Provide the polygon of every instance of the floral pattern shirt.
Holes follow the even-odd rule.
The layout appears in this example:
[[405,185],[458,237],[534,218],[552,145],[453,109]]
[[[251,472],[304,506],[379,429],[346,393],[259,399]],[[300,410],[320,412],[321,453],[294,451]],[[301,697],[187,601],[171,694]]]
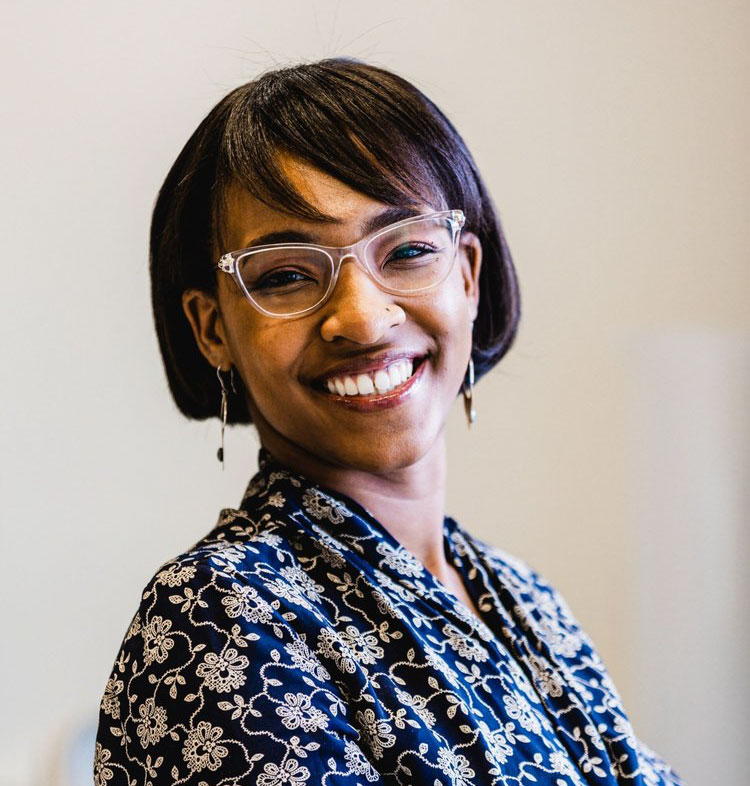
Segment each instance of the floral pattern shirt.
[[558,593],[522,562],[468,534],[452,517],[444,518],[444,547],[482,616],[481,620],[426,569],[364,508],[348,496],[317,485],[285,467],[261,447],[258,473],[252,478],[240,508],[223,510],[216,528],[185,553],[162,566],[147,585],[116,660],[101,703],[94,767],[95,786],[241,786],[348,786],[378,784],[425,786],[543,785],[558,786],[683,784],[671,768],[636,738],[605,667]]

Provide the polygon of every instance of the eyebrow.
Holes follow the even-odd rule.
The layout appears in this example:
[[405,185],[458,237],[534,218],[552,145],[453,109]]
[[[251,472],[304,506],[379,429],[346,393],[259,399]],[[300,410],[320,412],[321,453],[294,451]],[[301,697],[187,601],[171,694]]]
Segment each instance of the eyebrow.
[[[365,237],[378,230],[401,220],[419,215],[421,211],[414,207],[398,206],[389,207],[367,219],[362,225],[362,232],[361,237]],[[323,245],[315,233],[297,230],[283,230],[267,233],[246,242],[245,248],[252,248],[264,245],[278,243],[311,243]],[[342,220],[334,219],[325,224],[342,225]]]

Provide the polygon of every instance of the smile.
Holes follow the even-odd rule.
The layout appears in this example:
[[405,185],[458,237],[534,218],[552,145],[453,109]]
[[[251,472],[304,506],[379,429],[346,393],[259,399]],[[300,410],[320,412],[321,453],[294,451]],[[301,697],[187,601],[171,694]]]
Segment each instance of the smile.
[[342,396],[370,395],[374,393],[385,393],[397,387],[410,378],[413,373],[413,359],[402,359],[374,372],[362,373],[355,375],[344,375],[327,379],[326,385],[330,393]]
[[317,388],[326,398],[351,409],[362,411],[368,411],[397,405],[410,398],[416,388],[424,370],[426,357],[399,360],[377,371],[334,377],[326,380],[323,388]]

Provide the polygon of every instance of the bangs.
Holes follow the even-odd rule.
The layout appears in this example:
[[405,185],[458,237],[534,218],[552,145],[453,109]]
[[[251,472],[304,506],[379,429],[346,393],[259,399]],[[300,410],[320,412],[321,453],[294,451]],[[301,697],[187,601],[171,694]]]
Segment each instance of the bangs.
[[413,207],[423,202],[435,209],[463,208],[467,201],[463,186],[467,179],[456,169],[455,140],[450,139],[422,97],[411,85],[388,73],[387,81],[377,69],[345,69],[339,59],[335,69],[326,67],[325,61],[309,71],[282,69],[240,89],[227,115],[218,157],[214,192],[213,221],[217,248],[225,249],[223,218],[227,211],[227,194],[230,184],[237,184],[272,209],[306,220],[331,222],[336,219],[319,211],[290,184],[282,166],[282,154],[302,160],[366,196],[391,206]]

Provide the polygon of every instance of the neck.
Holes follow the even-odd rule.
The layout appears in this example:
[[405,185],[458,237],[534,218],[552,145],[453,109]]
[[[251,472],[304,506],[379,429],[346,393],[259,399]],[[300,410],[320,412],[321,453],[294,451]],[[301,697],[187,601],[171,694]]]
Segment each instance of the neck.
[[281,463],[305,476],[315,483],[347,495],[368,510],[399,543],[420,561],[427,570],[440,580],[445,580],[451,570],[444,554],[443,533],[445,502],[446,458],[445,438],[442,430],[430,449],[414,463],[407,466],[376,473],[347,466],[335,465],[287,440],[280,434],[260,422],[256,422],[261,444]]

